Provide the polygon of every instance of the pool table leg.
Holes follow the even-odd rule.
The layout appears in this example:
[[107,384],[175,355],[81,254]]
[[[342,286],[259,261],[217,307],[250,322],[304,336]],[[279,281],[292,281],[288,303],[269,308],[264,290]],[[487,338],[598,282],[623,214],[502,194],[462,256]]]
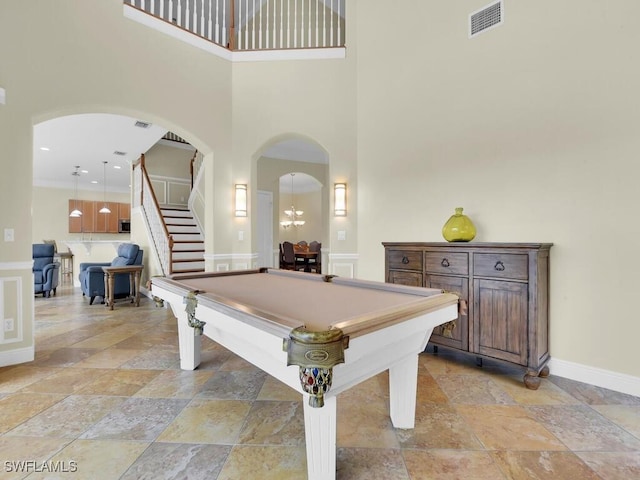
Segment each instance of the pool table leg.
[[400,362],[394,365],[389,368],[390,411],[390,417],[395,428],[412,429],[415,425],[416,397],[417,389],[418,359],[418,355],[411,355]]
[[188,320],[185,312],[176,312],[177,308],[173,310],[176,317],[178,325],[179,346],[180,354],[180,367],[184,370],[193,370],[201,363],[201,340],[202,336],[196,334],[196,330],[188,325]]
[[303,403],[304,407],[305,429],[308,475],[308,480],[334,480],[336,476],[336,396],[325,397],[323,407],[315,408],[310,406],[306,394]]

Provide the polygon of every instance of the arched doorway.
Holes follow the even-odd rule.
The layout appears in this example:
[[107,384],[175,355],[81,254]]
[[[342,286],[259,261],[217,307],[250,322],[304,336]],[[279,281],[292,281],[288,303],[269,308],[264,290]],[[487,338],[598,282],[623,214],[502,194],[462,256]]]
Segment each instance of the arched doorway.
[[[262,150],[258,157],[256,170],[258,197],[258,217],[255,224],[258,265],[278,267],[279,263],[279,251],[278,244],[284,241],[315,240],[328,246],[329,200],[328,178],[329,170],[329,157],[326,151],[312,140],[292,135],[286,137],[280,137]],[[290,210],[293,201],[295,207],[304,211],[304,226],[285,226],[280,223],[288,220],[284,210]],[[261,199],[265,201],[270,195],[271,205],[260,205]],[[292,172],[293,176],[293,196],[292,193]],[[271,224],[271,229],[264,227]]]
[[[158,159],[158,176],[167,179],[160,203],[171,204],[182,203],[186,208],[191,183],[189,161],[195,149],[184,140],[169,140],[165,126],[145,120],[144,116],[138,117],[108,113],[75,113],[45,120],[33,126],[33,184],[32,239],[35,244],[47,239],[55,239],[59,249],[65,249],[73,242],[75,273],[67,277],[77,285],[77,266],[84,261],[111,261],[118,243],[131,241],[144,247],[148,253],[144,261],[147,275],[157,274],[158,270],[157,262],[150,262],[152,256],[146,231],[124,230],[119,228],[121,219],[128,226],[143,225],[140,214],[136,212],[132,194],[132,165],[144,153],[155,152],[152,157]],[[75,199],[74,206],[84,204],[83,222],[89,223],[88,217],[93,216],[94,228],[71,228],[68,201]],[[103,216],[91,211],[99,203],[117,207]],[[122,205],[128,207],[125,214],[121,209]],[[110,223],[117,225],[115,231]],[[107,218],[116,219],[112,223]]]

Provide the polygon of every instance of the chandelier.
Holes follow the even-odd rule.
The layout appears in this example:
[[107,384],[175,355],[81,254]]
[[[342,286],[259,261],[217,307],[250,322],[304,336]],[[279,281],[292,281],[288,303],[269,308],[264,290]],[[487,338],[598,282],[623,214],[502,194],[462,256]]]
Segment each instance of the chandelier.
[[302,216],[304,212],[295,208],[293,204],[293,178],[296,173],[291,173],[291,206],[288,210],[284,210],[284,214],[288,217],[286,220],[280,222],[281,226],[286,229],[292,226],[297,227],[301,226],[305,224],[305,220],[299,220],[298,217]]

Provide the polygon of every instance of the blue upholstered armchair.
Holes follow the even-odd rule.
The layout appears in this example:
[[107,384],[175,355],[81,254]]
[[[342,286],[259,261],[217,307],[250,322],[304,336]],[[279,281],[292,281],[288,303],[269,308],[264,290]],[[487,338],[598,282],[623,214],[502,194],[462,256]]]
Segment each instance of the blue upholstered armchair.
[[49,244],[33,244],[32,249],[34,284],[34,294],[43,294],[43,296],[48,298],[52,291],[55,296],[59,280],[59,276],[60,262],[54,262],[54,246]]
[[[137,244],[125,243],[119,245],[116,257],[111,262],[101,263],[81,263],[80,268],[79,279],[83,295],[90,297],[90,305],[92,305],[96,296],[101,297],[104,304],[104,294],[105,296],[103,266],[115,266],[142,265],[143,251]],[[120,298],[128,296],[130,292],[129,274],[115,275],[114,298]]]

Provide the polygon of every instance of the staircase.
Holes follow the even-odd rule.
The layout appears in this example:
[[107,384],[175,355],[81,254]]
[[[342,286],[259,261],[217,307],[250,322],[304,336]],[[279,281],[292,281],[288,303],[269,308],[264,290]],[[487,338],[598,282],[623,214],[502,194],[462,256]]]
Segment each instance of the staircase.
[[188,209],[160,207],[161,214],[169,234],[173,239],[173,245],[171,250],[172,268],[172,273],[200,272],[204,272],[205,267],[204,262],[204,242],[203,237],[191,213]]

